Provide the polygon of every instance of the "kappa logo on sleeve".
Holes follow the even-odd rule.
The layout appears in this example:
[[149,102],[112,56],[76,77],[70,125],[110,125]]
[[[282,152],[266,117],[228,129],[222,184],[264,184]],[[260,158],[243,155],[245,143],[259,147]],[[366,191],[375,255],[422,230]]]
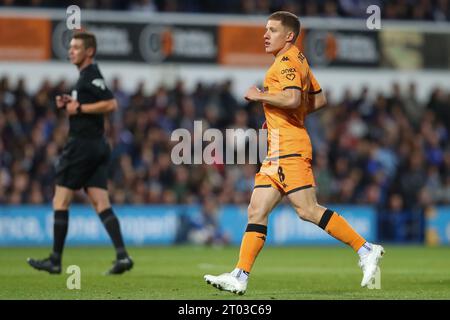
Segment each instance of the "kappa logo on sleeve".
[[98,79],[94,79],[91,83],[95,86],[101,89],[101,90],[105,90],[106,88],[106,86],[104,80],[100,78],[96,78]]
[[281,60],[282,62],[289,61],[289,58],[287,56],[283,56]]

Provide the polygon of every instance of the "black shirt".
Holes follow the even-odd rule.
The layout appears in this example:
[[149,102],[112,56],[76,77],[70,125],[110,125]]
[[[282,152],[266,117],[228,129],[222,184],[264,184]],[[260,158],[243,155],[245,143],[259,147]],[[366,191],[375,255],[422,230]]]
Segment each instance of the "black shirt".
[[[114,98],[113,94],[107,87],[104,81],[103,77],[96,64],[91,64],[80,71],[80,76],[72,92],[72,98],[76,98],[80,104],[86,104],[98,102],[104,100],[109,100]],[[82,114],[71,115],[69,118],[70,127],[69,132],[69,137],[94,139],[103,137],[104,131],[104,114],[90,114],[80,113]]]

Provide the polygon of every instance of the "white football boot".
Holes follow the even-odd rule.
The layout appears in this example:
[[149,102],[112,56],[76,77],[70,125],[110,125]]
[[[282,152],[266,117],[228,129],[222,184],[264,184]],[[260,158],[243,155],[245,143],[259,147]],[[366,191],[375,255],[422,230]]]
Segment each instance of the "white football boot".
[[204,275],[204,279],[207,283],[220,290],[228,291],[236,294],[243,295],[246,291],[247,286],[247,282],[238,280],[237,278],[229,273],[225,273],[218,276],[208,275]]
[[361,287],[366,287],[373,279],[376,273],[377,268],[380,261],[385,252],[384,248],[380,245],[372,244],[372,248],[370,252],[360,257],[359,264],[363,272],[363,278],[361,282]]

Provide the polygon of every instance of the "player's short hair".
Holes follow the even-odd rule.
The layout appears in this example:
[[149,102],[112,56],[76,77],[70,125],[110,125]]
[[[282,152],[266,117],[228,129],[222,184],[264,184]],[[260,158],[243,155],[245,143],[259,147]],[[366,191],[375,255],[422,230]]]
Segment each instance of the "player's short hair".
[[273,13],[269,16],[268,20],[273,20],[280,21],[283,26],[288,28],[290,31],[294,32],[294,37],[291,42],[295,43],[300,32],[300,27],[301,27],[299,19],[295,14],[285,11],[278,11]]
[[81,39],[85,48],[85,49],[92,48],[94,49],[94,56],[95,56],[97,48],[97,44],[95,35],[92,33],[84,31],[80,31],[82,32],[76,32],[73,36],[72,38],[75,39]]

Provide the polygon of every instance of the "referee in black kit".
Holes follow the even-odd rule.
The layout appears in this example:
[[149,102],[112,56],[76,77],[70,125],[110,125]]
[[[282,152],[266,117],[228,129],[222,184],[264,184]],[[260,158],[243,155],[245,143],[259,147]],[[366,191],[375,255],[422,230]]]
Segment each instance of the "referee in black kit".
[[70,61],[80,70],[80,76],[71,95],[56,96],[56,104],[58,109],[65,108],[69,116],[70,127],[68,140],[63,150],[56,169],[56,181],[55,194],[53,199],[54,219],[54,228],[53,251],[48,258],[41,260],[28,258],[28,262],[33,268],[55,274],[61,273],[61,263],[64,244],[68,228],[69,207],[75,191],[83,188],[87,194],[91,203],[98,214],[114,245],[117,256],[113,266],[106,274],[121,274],[133,267],[133,262],[125,248],[118,219],[112,210],[107,190],[107,172],[110,156],[110,147],[104,136],[104,115],[117,109],[117,102],[114,98],[112,93],[106,86],[102,75],[93,60],[96,53],[96,39],[93,34],[86,32],[79,32],[74,35],[70,42],[69,55]]

